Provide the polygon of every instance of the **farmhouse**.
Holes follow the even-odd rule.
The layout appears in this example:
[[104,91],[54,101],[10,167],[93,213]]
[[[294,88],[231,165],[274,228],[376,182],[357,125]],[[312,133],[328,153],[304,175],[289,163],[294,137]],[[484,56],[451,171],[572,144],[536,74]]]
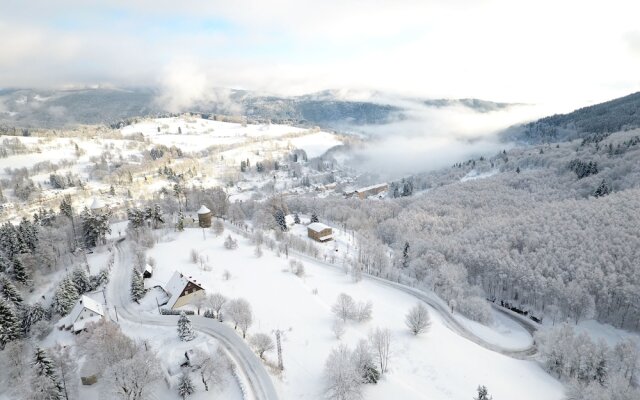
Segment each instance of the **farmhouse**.
[[60,321],[59,328],[64,329],[71,330],[75,333],[84,330],[87,324],[93,322],[97,322],[104,317],[104,311],[101,304],[88,296],[82,295],[70,313]]
[[367,198],[371,196],[377,195],[383,192],[388,190],[388,183],[383,183],[379,184],[361,188],[353,191],[345,192],[345,198],[357,197],[362,200]]
[[199,284],[190,276],[186,276],[176,270],[164,289],[170,297],[170,298],[166,305],[171,309],[175,309],[183,306],[191,302],[198,297],[204,296],[205,292],[203,287]]
[[332,228],[324,224],[317,222],[309,224],[307,227],[308,231],[308,237],[309,237],[319,242],[325,242],[333,239],[332,232]]

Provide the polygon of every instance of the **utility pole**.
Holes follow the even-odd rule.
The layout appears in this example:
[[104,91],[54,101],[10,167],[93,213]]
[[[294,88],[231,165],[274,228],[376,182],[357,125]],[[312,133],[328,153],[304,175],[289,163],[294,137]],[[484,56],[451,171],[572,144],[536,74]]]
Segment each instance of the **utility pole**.
[[277,345],[278,365],[279,370],[282,371],[284,370],[283,363],[282,355],[281,338],[281,333],[280,329],[276,329],[275,332]]

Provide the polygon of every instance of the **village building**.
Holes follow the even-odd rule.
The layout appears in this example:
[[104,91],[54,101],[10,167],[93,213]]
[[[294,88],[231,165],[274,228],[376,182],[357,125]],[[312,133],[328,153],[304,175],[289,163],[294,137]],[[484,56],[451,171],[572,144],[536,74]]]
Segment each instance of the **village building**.
[[324,224],[319,222],[308,224],[307,228],[308,232],[308,237],[309,237],[319,242],[325,242],[333,239],[332,228]]
[[205,292],[203,287],[190,276],[186,276],[176,270],[173,275],[163,290],[170,296],[169,300],[166,304],[169,309],[176,309],[192,302],[197,298],[204,296]]
[[345,198],[357,197],[362,200],[367,198],[371,196],[377,195],[383,192],[388,191],[388,183],[383,183],[379,184],[361,188],[356,190],[345,192]]
[[206,228],[211,227],[212,212],[205,206],[203,204],[198,211],[197,214],[198,214],[199,226],[202,228]]
[[106,210],[106,204],[100,199],[96,197],[95,197],[90,207],[91,211],[95,213],[100,213]]
[[75,333],[79,332],[85,329],[87,324],[100,321],[104,316],[104,311],[102,305],[97,301],[87,296],[82,295],[74,307],[68,315],[60,320],[59,327],[62,329],[70,330]]
[[153,274],[153,267],[150,265],[148,264],[147,263],[143,272],[143,278],[151,278]]

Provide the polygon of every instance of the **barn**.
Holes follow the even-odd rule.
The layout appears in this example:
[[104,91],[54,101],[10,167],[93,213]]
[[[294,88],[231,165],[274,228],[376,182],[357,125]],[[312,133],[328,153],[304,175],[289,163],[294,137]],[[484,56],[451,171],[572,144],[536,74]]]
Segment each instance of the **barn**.
[[325,242],[333,239],[332,228],[324,224],[319,222],[308,224],[307,228],[308,232],[308,237],[309,237],[319,242]]
[[205,292],[203,287],[191,276],[186,276],[176,270],[165,287],[165,291],[170,297],[170,298],[166,305],[171,309],[175,309],[190,303],[197,298],[204,296]]
[[87,296],[82,295],[70,313],[60,321],[59,328],[64,329],[71,330],[75,333],[84,330],[87,324],[93,322],[97,322],[104,317],[104,311],[102,305],[97,301]]

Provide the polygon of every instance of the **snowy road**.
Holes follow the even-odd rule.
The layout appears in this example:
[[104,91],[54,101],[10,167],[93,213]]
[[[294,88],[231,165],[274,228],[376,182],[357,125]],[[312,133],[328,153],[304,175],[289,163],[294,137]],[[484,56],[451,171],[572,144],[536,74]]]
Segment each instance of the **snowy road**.
[[[426,303],[441,314],[447,327],[459,335],[487,349],[517,359],[531,359],[537,352],[537,348],[535,342],[530,346],[520,349],[509,349],[489,342],[477,336],[458,321],[453,316],[444,302],[433,294],[395,282],[363,273],[363,278],[398,290],[410,295]],[[526,321],[500,309],[496,308],[498,312],[502,312],[522,326],[531,334],[537,329],[533,324]],[[329,263],[298,252],[293,250],[288,251],[324,267],[341,270],[341,267]]]
[[[237,368],[238,375],[241,381],[245,381],[245,399],[268,400],[277,400],[278,396],[270,377],[262,363],[254,353],[233,329],[224,324],[212,319],[196,316],[190,317],[194,329],[204,334],[209,335],[218,341]],[[115,248],[118,253],[117,260],[111,273],[111,279],[107,291],[108,305],[117,307],[118,318],[141,324],[156,326],[177,326],[178,316],[157,316],[139,313],[132,309],[129,291],[130,285],[130,268],[126,267],[126,254],[121,242],[117,242]]]

